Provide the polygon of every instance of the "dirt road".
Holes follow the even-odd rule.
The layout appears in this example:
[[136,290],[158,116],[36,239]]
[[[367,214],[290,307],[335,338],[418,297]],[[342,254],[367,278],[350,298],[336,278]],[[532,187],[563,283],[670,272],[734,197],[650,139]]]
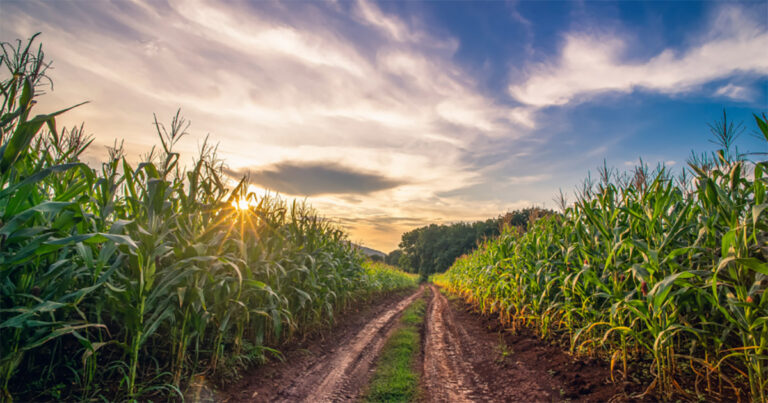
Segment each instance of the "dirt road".
[[[531,333],[513,335],[501,328],[495,320],[473,313],[466,304],[456,300],[449,301],[436,286],[430,284],[431,294],[423,330],[421,372],[421,400],[429,402],[489,402],[607,401],[621,396],[623,389],[607,381],[609,377],[607,365],[603,361],[576,359],[564,352],[561,347],[547,344]],[[215,400],[227,402],[240,401],[288,401],[319,402],[359,400],[367,385],[376,359],[403,310],[423,293],[423,288],[408,296],[392,297],[378,305],[350,317],[330,334],[328,338],[288,352],[285,362],[271,364],[258,370]]]
[[217,400],[228,402],[250,401],[309,402],[324,402],[357,400],[367,384],[374,363],[397,319],[404,309],[423,293],[423,287],[411,295],[393,299],[373,308],[372,312],[362,312],[353,320],[335,331],[328,339],[309,344],[306,348],[291,352],[284,363],[276,363],[253,374],[238,384],[221,394]]
[[[309,371],[306,377],[297,380],[294,385],[286,390],[285,396],[293,401],[300,400],[315,402],[337,401],[355,398],[366,384],[367,378],[377,356],[387,339],[390,330],[395,321],[396,316],[421,295],[422,290],[401,301],[392,308],[379,315],[367,325],[351,340],[330,359],[316,363]],[[316,378],[317,382],[307,381],[312,378]]]
[[618,386],[606,382],[609,374],[605,363],[596,360],[586,361],[573,358],[558,347],[546,344],[532,334],[513,335],[503,329],[493,320],[473,313],[466,304],[459,301],[450,301],[432,284],[432,298],[427,312],[422,384],[427,402],[547,402],[569,400],[574,401],[606,401],[621,395]]
[[464,328],[457,328],[453,320],[453,314],[446,298],[438,291],[436,287],[432,286],[432,297],[427,311],[422,384],[429,399],[433,401],[456,402],[468,402],[487,394],[487,386],[482,379],[476,379],[468,357],[472,353],[466,349],[470,347]]

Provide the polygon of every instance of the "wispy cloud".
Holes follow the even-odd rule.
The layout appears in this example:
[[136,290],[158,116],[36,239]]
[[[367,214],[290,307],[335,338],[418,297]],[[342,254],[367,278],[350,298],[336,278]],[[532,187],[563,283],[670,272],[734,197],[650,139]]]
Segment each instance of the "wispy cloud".
[[681,93],[693,91],[702,84],[735,74],[768,73],[768,60],[765,56],[765,51],[768,47],[768,32],[758,18],[746,14],[741,8],[722,6],[700,41],[681,51],[668,49],[647,60],[639,62],[627,60],[633,50],[627,48],[627,42],[620,33],[573,32],[566,34],[560,54],[554,61],[530,67],[530,75],[523,81],[510,85],[509,92],[514,98],[526,104],[541,107],[579,102],[606,92],[630,92],[637,89],[666,93]]
[[[127,2],[9,2],[3,4],[4,21],[0,31],[3,40],[27,37],[40,29],[49,56],[56,62],[51,73],[57,89],[39,105],[51,109],[88,99],[92,103],[63,117],[63,124],[86,121],[88,130],[96,134],[96,144],[109,145],[116,139],[125,138],[128,152],[137,155],[156,142],[150,125],[152,113],[169,114],[179,106],[192,123],[193,140],[180,145],[186,155],[193,153],[205,133],[211,133],[233,174],[250,171],[253,184],[294,195],[313,195],[312,203],[330,216],[401,215],[405,210],[426,220],[440,217],[450,205],[452,218],[496,213],[491,205],[456,205],[438,194],[481,181],[476,165],[469,162],[475,144],[502,137],[517,138],[534,124],[526,110],[501,103],[480,91],[473,78],[466,75],[453,59],[459,43],[453,37],[433,34],[415,18],[407,20],[381,10],[377,4],[365,0],[352,3],[307,3],[302,7],[289,7],[282,3],[219,2],[202,0],[156,2],[135,0]],[[428,202],[443,207],[423,209],[404,207]],[[365,232],[364,221],[354,231]],[[344,163],[318,164],[318,160]]]
[[523,184],[530,184],[540,182],[548,179],[552,176],[548,174],[542,174],[540,175],[535,175],[521,176],[505,178],[505,181],[510,184],[518,185]]
[[743,100],[748,101],[752,99],[751,90],[747,87],[736,85],[730,83],[725,85],[718,88],[714,93],[715,96],[722,96],[736,100]]
[[[156,143],[151,115],[168,116],[180,108],[192,124],[190,137],[178,148],[187,162],[209,132],[233,175],[250,172],[253,186],[299,196],[310,195],[313,206],[351,231],[353,239],[386,251],[396,244],[400,233],[427,223],[488,218],[508,209],[550,199],[552,184],[566,175],[582,175],[582,168],[593,159],[616,151],[622,138],[588,138],[595,129],[558,120],[557,114],[540,115],[544,108],[581,102],[603,93],[629,93],[637,89],[662,93],[691,93],[704,86],[708,97],[727,99],[748,98],[751,75],[766,76],[768,61],[762,56],[768,45],[765,25],[735,5],[722,6],[699,36],[640,61],[630,46],[631,32],[587,30],[554,33],[533,15],[525,14],[525,4],[510,3],[505,18],[523,28],[522,39],[528,45],[514,58],[501,49],[486,61],[501,70],[527,71],[513,77],[487,77],[468,66],[464,35],[448,26],[432,26],[438,18],[407,12],[399,14],[372,1],[300,3],[196,0],[139,0],[103,2],[3,1],[0,40],[24,39],[41,30],[47,54],[54,62],[55,90],[40,99],[40,110],[55,110],[87,99],[92,102],[63,116],[59,125],[86,123],[86,130],[97,137],[88,160],[101,158],[104,146],[124,138],[128,154],[135,157]],[[552,56],[530,46],[553,35],[563,38],[563,46]],[[661,161],[685,156],[659,155]],[[547,62],[529,65],[527,58]],[[619,163],[634,156],[620,156]]]

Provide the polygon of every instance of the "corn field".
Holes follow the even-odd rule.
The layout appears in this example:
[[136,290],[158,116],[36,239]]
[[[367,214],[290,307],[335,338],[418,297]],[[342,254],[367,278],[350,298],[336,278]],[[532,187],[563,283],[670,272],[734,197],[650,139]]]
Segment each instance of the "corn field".
[[189,124],[177,113],[167,125],[154,120],[160,144],[135,165],[127,161],[120,143],[108,149],[108,159],[96,170],[79,160],[93,140],[81,127],[59,130],[55,118],[68,110],[32,116],[36,100],[49,81],[42,47],[33,45],[34,38],[27,43],[3,44],[0,120],[0,376],[3,400],[22,399],[132,400],[152,398],[179,398],[191,376],[230,376],[245,367],[279,355],[280,344],[333,323],[335,315],[355,301],[417,284],[413,277],[383,266],[366,264],[343,232],[306,205],[248,192],[246,179],[230,184],[215,148],[206,142],[189,168],[183,167],[175,148],[185,134]]
[[[598,184],[585,183],[576,202],[561,213],[533,220],[525,232],[508,227],[499,238],[487,242],[474,253],[463,256],[435,282],[460,295],[482,312],[496,315],[512,332],[523,327],[531,327],[543,337],[560,335],[568,338],[572,352],[599,355],[609,359],[613,378],[633,379],[638,374],[628,373],[632,362],[649,364],[648,386],[644,393],[661,399],[735,396],[765,403],[768,398],[768,278],[768,220],[766,190],[768,183],[768,161],[749,161],[753,157],[764,157],[766,153],[739,154],[733,150],[734,126],[725,119],[711,126],[722,149],[710,155],[693,155],[681,177],[673,177],[662,167],[653,172],[640,165],[632,175],[602,168]],[[768,143],[768,121],[756,115],[757,135]]]
[[415,286],[419,280],[419,275],[414,273],[407,273],[385,263],[368,260],[363,263],[365,273],[368,278],[367,283],[370,290],[381,292],[387,292],[391,290],[396,290],[408,288]]

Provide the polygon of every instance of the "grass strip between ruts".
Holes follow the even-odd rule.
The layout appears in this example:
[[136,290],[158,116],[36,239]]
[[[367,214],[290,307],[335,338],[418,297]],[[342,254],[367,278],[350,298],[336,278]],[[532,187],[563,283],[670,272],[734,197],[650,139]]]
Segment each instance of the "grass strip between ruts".
[[379,358],[367,392],[364,397],[364,401],[371,402],[405,402],[417,400],[419,392],[419,381],[420,375],[415,365],[421,344],[421,335],[420,330],[425,317],[426,305],[426,297],[430,294],[427,288],[424,297],[416,300],[405,310],[399,321],[398,326],[383,348]]

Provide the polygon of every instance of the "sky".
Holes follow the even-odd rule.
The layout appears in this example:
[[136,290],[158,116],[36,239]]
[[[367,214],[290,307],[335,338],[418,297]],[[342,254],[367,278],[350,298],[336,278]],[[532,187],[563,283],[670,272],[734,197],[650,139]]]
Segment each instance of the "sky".
[[396,248],[402,233],[424,225],[491,218],[511,210],[532,206],[554,208],[553,196],[561,189],[573,200],[574,189],[601,164],[627,170],[639,160],[680,170],[692,151],[713,151],[707,125],[722,117],[723,110],[747,129],[737,142],[742,150],[766,151],[766,143],[751,135],[755,126],[751,114],[768,112],[768,2],[620,1],[456,1],[402,2],[340,1],[292,2],[177,0],[68,1],[0,0],[0,41],[12,42],[40,32],[54,85],[38,100],[37,111],[48,112],[84,101],[90,102],[60,117],[59,126],[84,125],[95,140],[84,159],[94,163],[107,158],[106,146],[123,139],[129,157],[137,158],[159,143],[152,124],[154,114],[167,123],[178,108],[191,123],[189,134],[178,146],[189,165],[206,137],[215,142],[233,180],[248,174],[253,191],[276,191],[288,199],[303,199],[347,230],[352,241],[387,252]]

